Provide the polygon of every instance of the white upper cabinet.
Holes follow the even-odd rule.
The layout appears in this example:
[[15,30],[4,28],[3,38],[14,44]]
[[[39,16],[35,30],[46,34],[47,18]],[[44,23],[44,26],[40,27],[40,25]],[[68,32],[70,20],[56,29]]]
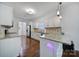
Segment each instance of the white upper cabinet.
[[7,25],[12,26],[13,14],[13,9],[12,8],[2,4],[0,4],[0,25]]

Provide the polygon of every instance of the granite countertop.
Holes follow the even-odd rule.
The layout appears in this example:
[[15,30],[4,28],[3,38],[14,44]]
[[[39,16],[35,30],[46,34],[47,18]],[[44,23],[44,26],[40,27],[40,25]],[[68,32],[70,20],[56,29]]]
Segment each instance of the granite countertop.
[[[42,37],[44,36],[40,36],[40,38],[52,41],[60,43],[64,44],[63,43],[70,45],[71,43],[66,42],[54,39],[50,37],[44,37],[46,36]],[[62,40],[63,40],[63,39],[62,38]]]

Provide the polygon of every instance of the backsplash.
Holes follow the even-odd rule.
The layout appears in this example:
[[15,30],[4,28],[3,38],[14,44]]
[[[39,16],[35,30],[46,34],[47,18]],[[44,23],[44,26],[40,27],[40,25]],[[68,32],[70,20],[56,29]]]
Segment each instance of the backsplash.
[[46,29],[46,33],[49,33],[44,35],[47,37],[51,37],[55,39],[61,39],[61,27],[47,27]]

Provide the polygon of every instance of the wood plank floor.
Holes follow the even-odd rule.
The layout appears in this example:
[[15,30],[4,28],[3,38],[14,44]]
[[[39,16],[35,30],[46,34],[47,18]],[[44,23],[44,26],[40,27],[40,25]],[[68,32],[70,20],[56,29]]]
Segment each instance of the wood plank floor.
[[72,51],[66,50],[68,51],[64,51],[62,57],[79,57],[79,51],[74,51],[76,50]]
[[40,42],[37,40],[30,38],[26,38],[25,42],[26,40],[26,46],[28,46],[28,48],[24,48],[22,51],[22,55],[21,53],[19,57],[40,57]]

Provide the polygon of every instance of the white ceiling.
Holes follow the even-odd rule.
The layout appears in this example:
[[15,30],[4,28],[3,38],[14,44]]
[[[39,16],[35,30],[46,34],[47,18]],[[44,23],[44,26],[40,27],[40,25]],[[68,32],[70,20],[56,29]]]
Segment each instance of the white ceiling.
[[[58,6],[58,2],[1,2],[1,3],[14,8],[14,16],[17,17],[27,20],[31,20],[40,18],[45,17],[51,17],[56,15],[57,8]],[[32,15],[27,14],[25,10],[25,8],[33,8],[36,12],[36,14]],[[64,4],[65,4],[65,3],[64,2]],[[70,3],[69,2],[69,4],[70,4]],[[66,5],[67,5],[67,4],[66,3]]]
[[[56,11],[58,4],[57,2],[4,2],[1,4],[5,4],[6,5],[14,8],[14,16],[22,18],[31,20],[34,19],[41,17],[43,17],[52,13],[56,13]],[[36,14],[32,15],[28,15],[25,10],[25,8],[33,8],[36,12]]]

